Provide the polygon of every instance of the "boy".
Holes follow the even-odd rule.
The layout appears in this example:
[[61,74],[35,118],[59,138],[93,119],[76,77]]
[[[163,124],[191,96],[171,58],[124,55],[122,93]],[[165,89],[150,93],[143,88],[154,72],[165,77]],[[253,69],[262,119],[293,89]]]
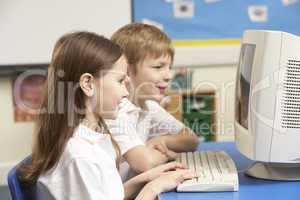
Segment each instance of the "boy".
[[[199,139],[192,131],[162,108],[158,103],[162,101],[166,89],[171,79],[171,66],[173,62],[174,50],[170,40],[167,35],[157,28],[153,26],[140,23],[132,23],[121,28],[113,34],[111,40],[123,48],[128,64],[128,71],[131,82],[131,86],[129,89],[129,100],[125,99],[120,106],[118,118],[113,121],[107,121],[110,129],[120,147],[122,155],[132,169],[138,173],[142,172],[154,167],[159,164],[175,159],[177,152],[194,151],[198,144]],[[128,165],[124,161],[120,167],[121,175],[124,181],[128,178]]]

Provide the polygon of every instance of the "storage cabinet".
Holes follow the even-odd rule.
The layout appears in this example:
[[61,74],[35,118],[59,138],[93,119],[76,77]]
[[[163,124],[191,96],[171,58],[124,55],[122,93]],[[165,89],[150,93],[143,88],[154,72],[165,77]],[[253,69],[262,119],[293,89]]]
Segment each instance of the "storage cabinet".
[[215,119],[216,115],[215,102],[215,91],[206,91],[202,92],[198,91],[168,91],[168,99],[164,106],[166,110],[170,113],[176,118],[181,121],[187,126],[193,130],[199,137],[203,137],[204,141],[210,141],[215,140],[216,127],[215,124],[216,120]]

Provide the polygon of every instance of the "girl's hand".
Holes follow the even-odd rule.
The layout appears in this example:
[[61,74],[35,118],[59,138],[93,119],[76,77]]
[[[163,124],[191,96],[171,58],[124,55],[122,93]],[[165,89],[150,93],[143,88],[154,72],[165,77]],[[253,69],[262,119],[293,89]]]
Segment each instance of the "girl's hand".
[[[152,181],[151,181],[145,185],[145,186],[138,195],[135,200],[156,199],[156,198],[160,193],[165,192],[171,190],[175,188],[181,183],[185,180],[190,179],[197,177],[195,172],[192,171],[188,169],[184,169],[182,165],[178,163],[174,162],[173,163],[169,163],[158,167],[148,171],[153,176],[149,176],[149,180],[152,179]],[[175,169],[175,171],[170,171],[170,169]]]
[[175,188],[181,183],[185,180],[190,179],[196,178],[197,177],[196,173],[190,170],[186,169],[178,169],[180,170],[166,172],[161,176],[150,182],[148,186],[156,195],[158,195],[163,192],[169,191]]
[[171,162],[166,164],[160,165],[145,172],[143,174],[146,178],[146,182],[149,182],[163,175],[167,172],[181,169],[186,169],[186,166],[178,162]]

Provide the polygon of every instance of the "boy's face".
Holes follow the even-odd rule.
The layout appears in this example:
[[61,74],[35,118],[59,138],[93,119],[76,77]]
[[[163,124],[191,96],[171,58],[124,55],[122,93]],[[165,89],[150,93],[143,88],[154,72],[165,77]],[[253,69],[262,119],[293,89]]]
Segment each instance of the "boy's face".
[[167,88],[169,83],[171,79],[171,63],[172,65],[171,57],[169,55],[163,56],[155,58],[148,56],[137,66],[135,71],[129,66],[129,75],[135,90],[136,97],[142,100],[154,100],[160,102],[164,96],[166,88]]

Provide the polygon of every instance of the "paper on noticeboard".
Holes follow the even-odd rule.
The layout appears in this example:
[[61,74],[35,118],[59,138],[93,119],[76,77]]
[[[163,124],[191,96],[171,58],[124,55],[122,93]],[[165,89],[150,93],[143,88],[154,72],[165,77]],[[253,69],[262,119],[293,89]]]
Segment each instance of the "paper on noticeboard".
[[267,22],[268,20],[268,7],[265,5],[252,5],[248,7],[248,12],[249,18],[251,22]]
[[285,6],[289,6],[294,4],[299,3],[299,0],[282,0],[282,4]]
[[173,2],[173,9],[174,17],[177,18],[194,18],[195,12],[195,5],[193,0],[184,0],[180,1],[177,1]]

